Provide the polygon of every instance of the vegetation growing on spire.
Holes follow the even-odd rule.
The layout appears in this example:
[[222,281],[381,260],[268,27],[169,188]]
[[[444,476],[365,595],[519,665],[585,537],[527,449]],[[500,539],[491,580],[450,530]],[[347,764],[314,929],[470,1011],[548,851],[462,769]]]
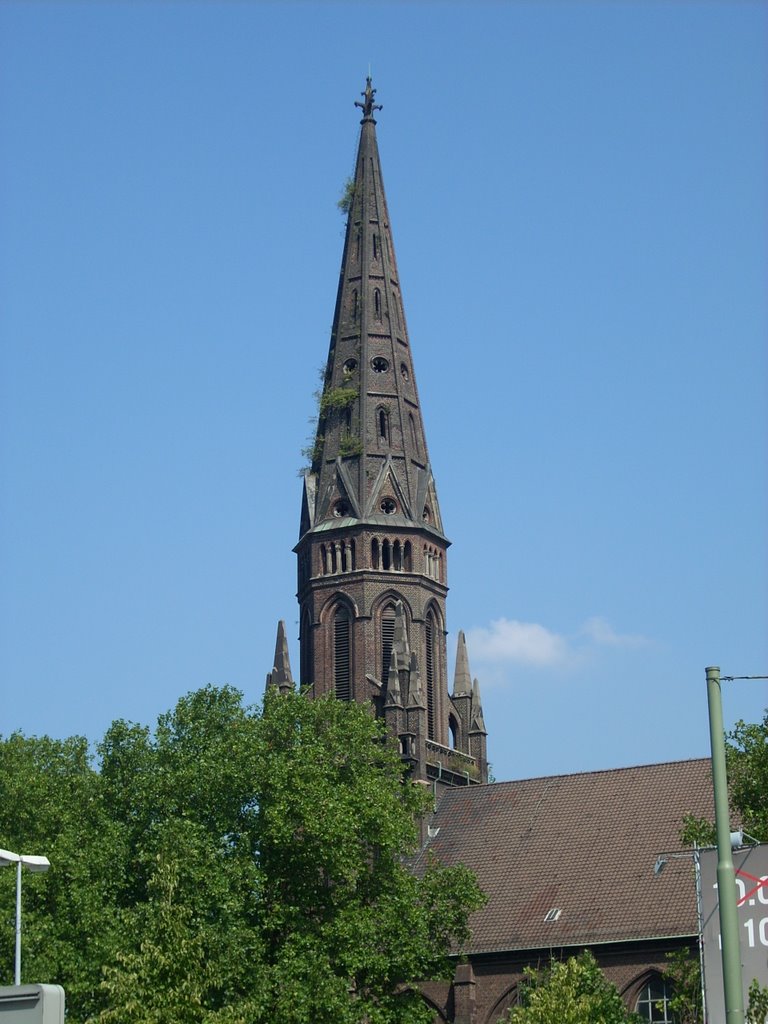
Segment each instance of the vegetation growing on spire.
[[360,455],[363,450],[362,440],[348,431],[345,431],[342,435],[340,440],[339,453],[341,457],[351,457]]
[[320,458],[322,454],[325,437],[322,435],[317,435],[313,440],[301,449],[301,454],[308,464],[308,466],[304,467],[300,473],[300,476],[307,468],[311,468]]
[[355,192],[355,185],[354,178],[349,176],[344,184],[341,195],[337,203],[337,207],[344,216],[348,215],[351,209],[353,203]]
[[330,411],[342,411],[350,407],[357,398],[359,393],[357,387],[345,386],[338,386],[340,387],[330,388],[323,392],[320,398],[319,407],[319,411],[321,416],[326,414]]

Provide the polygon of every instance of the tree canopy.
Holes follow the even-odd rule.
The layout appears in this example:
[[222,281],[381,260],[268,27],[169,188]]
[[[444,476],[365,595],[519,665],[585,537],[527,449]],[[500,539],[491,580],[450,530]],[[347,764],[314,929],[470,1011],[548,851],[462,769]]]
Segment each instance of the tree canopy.
[[592,954],[586,950],[578,956],[562,961],[553,960],[547,969],[540,971],[526,967],[524,982],[521,987],[519,1004],[510,1008],[504,1020],[506,1024],[606,1024],[641,1024],[641,1018],[627,1009],[616,987],[606,979]]
[[[768,709],[766,709],[762,721],[755,723],[737,722],[733,730],[725,735],[726,765],[733,825],[739,825],[750,835],[761,842],[768,842]],[[681,836],[682,841],[689,844],[713,845],[717,842],[714,823],[688,815],[684,821]]]
[[[19,852],[47,855],[53,864],[47,876],[25,875],[23,886],[23,980],[62,983],[67,991],[69,1021],[120,1024],[309,1024],[421,1024],[433,1016],[416,992],[418,981],[450,976],[449,950],[468,936],[467,919],[484,900],[470,871],[432,864],[420,879],[409,871],[403,858],[417,843],[416,821],[432,795],[404,779],[402,763],[369,710],[331,698],[313,701],[269,691],[261,713],[245,707],[237,690],[210,687],[184,697],[153,730],[118,720],[109,729],[92,764],[86,741],[10,736],[0,743],[0,844]],[[14,893],[12,872],[0,872],[0,921],[12,922]],[[0,929],[0,971],[12,978],[13,924]]]

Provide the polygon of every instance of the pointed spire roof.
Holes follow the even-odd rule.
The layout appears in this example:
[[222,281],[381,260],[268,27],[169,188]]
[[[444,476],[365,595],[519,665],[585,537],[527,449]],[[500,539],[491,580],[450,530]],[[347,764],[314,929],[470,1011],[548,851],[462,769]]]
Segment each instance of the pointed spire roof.
[[472,711],[470,729],[470,733],[477,733],[488,734],[484,722],[480,693],[479,681],[475,678],[472,689]]
[[346,234],[328,360],[324,376],[311,469],[306,473],[301,532],[340,524],[339,520],[372,522],[391,527],[418,526],[444,539],[436,491],[430,466],[379,158],[374,112],[381,109],[369,76],[359,106],[363,112],[355,170],[340,204],[347,213]]
[[291,672],[284,620],[280,620],[278,624],[273,669],[267,676],[266,687],[276,686],[282,694],[295,689]]
[[465,636],[464,632],[460,630],[458,636],[456,662],[454,680],[453,696],[469,696],[472,692],[472,678],[470,672]]

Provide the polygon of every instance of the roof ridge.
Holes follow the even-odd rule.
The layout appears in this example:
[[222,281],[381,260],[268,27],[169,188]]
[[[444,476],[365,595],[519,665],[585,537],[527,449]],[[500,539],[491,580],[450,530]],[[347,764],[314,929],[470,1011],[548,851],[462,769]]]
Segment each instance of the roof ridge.
[[[697,758],[688,758],[611,768],[558,773],[553,775],[544,775],[505,780],[498,780],[481,787],[469,787],[474,792],[479,792],[490,787],[498,787],[540,781],[548,781],[560,779],[610,774],[678,765],[691,764],[699,762],[710,764],[711,757],[699,757]],[[460,792],[466,792],[463,788]]]

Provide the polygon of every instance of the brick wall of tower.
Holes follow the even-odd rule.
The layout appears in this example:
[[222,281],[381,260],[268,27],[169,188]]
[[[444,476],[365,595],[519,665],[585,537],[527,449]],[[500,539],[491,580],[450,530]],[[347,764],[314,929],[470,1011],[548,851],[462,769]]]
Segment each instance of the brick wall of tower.
[[[379,615],[389,601],[402,600],[406,609],[410,647],[417,655],[426,692],[426,617],[431,606],[435,612],[433,682],[433,740],[445,746],[448,742],[448,714],[447,657],[445,641],[445,598],[448,586],[428,575],[424,552],[425,545],[440,555],[443,575],[445,567],[445,545],[423,531],[406,529],[390,532],[374,526],[360,526],[308,535],[298,547],[300,622],[309,621],[312,634],[312,678],[301,678],[302,686],[313,684],[313,694],[318,695],[334,691],[334,648],[333,615],[338,603],[345,603],[353,611],[351,652],[352,674],[352,699],[359,701],[373,700],[381,711],[386,682],[382,677],[382,659]],[[411,542],[412,548],[412,570],[372,568],[372,541]],[[336,572],[332,571],[328,555],[331,545],[341,546],[355,541],[354,569],[348,556],[345,571],[340,568],[340,556],[336,560]],[[370,675],[382,684],[381,690],[370,679]]]

